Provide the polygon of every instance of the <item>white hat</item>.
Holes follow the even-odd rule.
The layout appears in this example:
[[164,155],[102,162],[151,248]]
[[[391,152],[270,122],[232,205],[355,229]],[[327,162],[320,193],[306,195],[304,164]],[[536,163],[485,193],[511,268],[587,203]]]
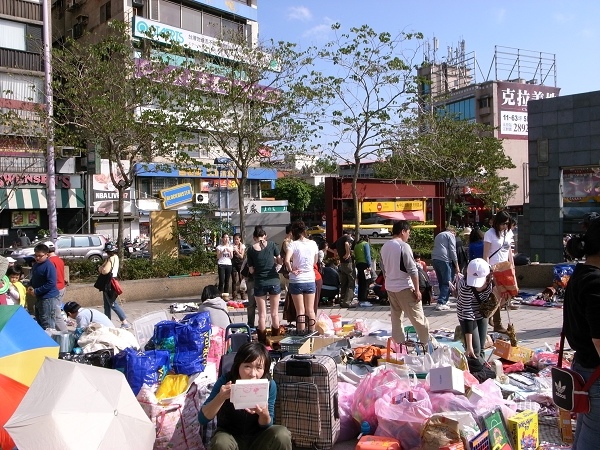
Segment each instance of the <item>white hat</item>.
[[478,287],[482,287],[485,283],[486,279],[490,272],[490,266],[488,262],[481,258],[476,258],[471,261],[468,265],[467,270],[467,285],[478,288]]
[[15,263],[16,261],[17,260],[9,256],[7,256],[6,259],[9,263]]
[[463,230],[462,234],[465,235],[470,235],[470,234],[472,231],[473,230],[469,227],[465,227]]

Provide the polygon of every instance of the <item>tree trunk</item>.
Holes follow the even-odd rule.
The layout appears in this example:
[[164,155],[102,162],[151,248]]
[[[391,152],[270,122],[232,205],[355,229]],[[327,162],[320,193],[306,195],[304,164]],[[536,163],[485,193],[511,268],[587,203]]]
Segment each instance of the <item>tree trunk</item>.
[[239,172],[241,172],[241,176],[238,180],[238,200],[239,204],[240,224],[240,234],[243,241],[245,240],[245,214],[246,214],[244,202],[244,187],[246,182],[248,178],[248,170],[249,169],[245,168]]
[[[357,182],[359,173],[360,165],[360,158],[356,158],[352,181],[352,194],[355,217],[354,221],[355,229],[354,238],[355,236],[355,242],[358,242],[360,239],[360,231],[359,224],[360,226],[359,213],[359,202],[357,190]],[[342,213],[342,222],[343,220],[343,211]]]
[[124,236],[124,192],[127,187],[117,185],[118,193],[118,231],[117,240],[116,244],[118,248],[118,252],[119,260],[123,262],[124,254],[124,248],[123,244]]

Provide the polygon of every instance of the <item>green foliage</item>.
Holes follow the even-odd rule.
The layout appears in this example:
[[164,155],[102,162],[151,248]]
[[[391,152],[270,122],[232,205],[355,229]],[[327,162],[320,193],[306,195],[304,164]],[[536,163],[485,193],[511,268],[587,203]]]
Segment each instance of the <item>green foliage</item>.
[[434,242],[434,230],[430,228],[413,228],[411,230],[410,237],[408,243],[411,247],[414,253],[420,253],[424,259],[430,257]]
[[[159,255],[154,260],[139,258],[121,260],[121,264],[119,277],[124,280],[132,280],[154,278],[163,278],[169,276],[174,276],[189,275],[193,273],[213,273],[217,270],[216,259],[216,254],[213,252],[196,251],[191,256],[181,256],[178,258],[174,258],[167,255]],[[88,260],[72,259],[64,259],[65,265],[69,266],[71,282],[93,282],[97,278],[99,265],[93,263]]]
[[293,176],[287,176],[276,180],[275,189],[266,192],[265,197],[273,197],[278,200],[288,200],[288,210],[291,212],[301,212],[306,210],[311,201],[311,195],[313,191],[313,187],[304,180]]
[[337,173],[338,165],[334,157],[326,155],[317,159],[315,163],[313,168],[316,174],[333,174]]
[[446,186],[446,222],[450,224],[455,207],[455,202],[462,192],[463,187],[473,187],[485,184],[486,180],[493,179],[499,170],[515,167],[511,160],[504,152],[501,141],[492,135],[493,128],[489,126],[457,119],[449,114],[431,113],[425,112],[406,120],[406,125],[389,144],[393,153],[384,161],[376,164],[375,170],[378,177],[400,179],[408,181],[423,180],[442,180]]
[[213,242],[213,236],[219,236],[225,232],[231,233],[232,229],[231,225],[218,218],[213,217],[214,212],[218,209],[216,205],[212,204],[204,204],[192,207],[188,211],[190,216],[182,220],[178,221],[177,228],[175,236],[179,235],[183,239],[188,242],[194,244],[197,248],[202,246],[205,242]]

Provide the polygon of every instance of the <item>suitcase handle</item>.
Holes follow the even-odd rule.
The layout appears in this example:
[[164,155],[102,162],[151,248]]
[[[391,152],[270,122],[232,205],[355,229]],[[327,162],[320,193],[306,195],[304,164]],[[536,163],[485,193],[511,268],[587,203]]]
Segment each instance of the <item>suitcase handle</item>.
[[316,359],[315,355],[307,354],[294,354],[290,356],[292,359],[301,360],[305,360]]

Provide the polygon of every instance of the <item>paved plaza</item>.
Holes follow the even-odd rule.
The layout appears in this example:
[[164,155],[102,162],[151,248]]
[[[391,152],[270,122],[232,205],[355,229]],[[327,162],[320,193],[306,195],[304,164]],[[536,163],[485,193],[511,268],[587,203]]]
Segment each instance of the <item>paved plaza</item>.
[[[553,348],[559,338],[562,321],[562,309],[555,307],[546,307],[521,305],[518,310],[502,311],[503,322],[505,326],[509,323],[508,314],[510,314],[510,320],[514,325],[521,345],[534,349],[548,344]],[[171,315],[169,311],[169,304],[179,302],[200,302],[200,294],[196,297],[149,299],[145,301],[123,303],[123,308],[131,322],[150,312],[165,310],[169,316],[180,318],[185,314],[179,313]],[[358,318],[376,320],[389,323],[390,317],[389,306],[375,305],[371,307],[362,307],[348,309],[336,307],[325,307],[321,309],[330,315],[339,314],[345,320],[352,320]],[[454,330],[458,323],[455,304],[451,304],[451,309],[447,311],[435,311],[435,305],[424,307],[425,314],[429,321],[431,330],[445,329]],[[247,316],[245,309],[238,309],[230,312],[233,322],[246,322]],[[102,311],[100,295],[96,307]],[[541,291],[527,288],[526,292],[537,293]],[[282,318],[282,310],[280,306],[280,317],[281,323],[285,323]],[[404,325],[411,325],[406,319]]]

